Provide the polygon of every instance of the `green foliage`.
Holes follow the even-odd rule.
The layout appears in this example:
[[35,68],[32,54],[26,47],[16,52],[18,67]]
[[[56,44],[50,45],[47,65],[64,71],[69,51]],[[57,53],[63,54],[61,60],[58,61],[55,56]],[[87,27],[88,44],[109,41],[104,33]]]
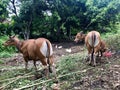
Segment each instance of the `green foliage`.
[[5,21],[8,16],[8,12],[6,6],[7,8],[8,0],[1,0],[0,3],[0,22],[1,22]]
[[[119,40],[120,36],[120,24],[119,24],[115,26],[117,27],[112,30],[113,32],[110,33],[105,33],[107,34],[103,35],[104,40],[107,42],[109,48],[113,50],[119,51],[120,49],[120,38]],[[116,32],[113,31],[118,31]],[[114,30],[115,29],[117,30]]]
[[115,24],[116,21],[118,21],[120,20],[116,17],[119,15],[120,11],[120,4],[118,0],[111,0],[113,1],[109,0],[101,0],[103,1],[97,0],[87,0],[86,5],[88,9],[88,11],[84,14],[87,15],[88,18],[91,18],[91,20],[90,20],[88,25],[87,26],[87,27],[91,27],[92,25],[93,29],[102,29],[100,30],[104,29],[108,29],[105,27],[110,27],[111,23],[112,25]]
[[1,41],[0,46],[0,57],[8,57],[12,55],[15,51],[15,47],[6,47],[2,45],[5,41],[6,39],[7,41],[8,36],[0,36],[0,43]]
[[0,60],[0,64],[4,64],[4,61],[2,60]]
[[[12,18],[11,22],[7,22],[10,24],[6,25],[2,24],[0,26],[0,34],[4,32],[6,33],[4,34],[10,34],[13,32],[16,34],[18,34],[25,39],[31,38],[44,37],[51,39],[53,41],[58,41],[71,38],[71,35],[73,35],[77,32],[78,32],[82,30],[85,32],[92,30],[96,30],[100,32],[108,32],[112,31],[113,26],[118,22],[120,22],[120,4],[119,0],[19,0],[20,5],[16,6],[16,7],[20,9],[18,16],[12,16]],[[0,13],[0,17],[5,17],[6,20],[7,16],[5,14],[5,13],[9,12],[3,9],[6,7],[7,7],[7,3],[10,3],[9,0],[4,0],[0,2],[0,6],[5,7],[1,9],[3,13],[1,15]],[[4,1],[5,3],[2,2]]]

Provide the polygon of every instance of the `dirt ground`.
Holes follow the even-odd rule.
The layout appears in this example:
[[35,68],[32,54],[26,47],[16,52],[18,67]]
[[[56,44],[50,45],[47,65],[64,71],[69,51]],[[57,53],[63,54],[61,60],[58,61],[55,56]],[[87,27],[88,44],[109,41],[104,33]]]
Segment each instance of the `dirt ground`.
[[[93,70],[89,70],[88,72],[88,76],[86,77],[84,77],[80,80],[73,82],[72,86],[71,86],[67,89],[65,90],[71,90],[71,87],[74,90],[95,90],[97,89],[93,89],[97,87],[98,88],[97,90],[120,90],[120,62],[119,62],[120,60],[119,61],[115,61],[119,59],[120,59],[120,53],[120,52],[118,52],[110,59],[109,60],[110,66],[111,64],[110,68],[107,69],[107,71],[105,71],[107,67],[101,66],[98,68],[102,70],[101,71],[106,72],[106,74],[101,75],[95,78],[91,77],[88,77],[89,75],[94,76],[93,72],[91,71]],[[84,44],[77,44],[73,42],[67,42],[63,43],[55,43],[53,44],[54,56],[56,61],[59,61],[59,58],[62,56],[69,55],[67,54],[72,54],[80,52],[82,53],[86,48],[85,48]],[[8,66],[23,66],[24,68],[24,61],[22,55],[23,54],[18,53],[13,56],[13,57],[5,59],[5,58],[2,59],[6,61],[5,65]],[[28,64],[28,66],[33,67],[33,64],[31,60]],[[40,65],[40,62],[37,62],[37,65]],[[83,88],[85,89],[80,89]]]

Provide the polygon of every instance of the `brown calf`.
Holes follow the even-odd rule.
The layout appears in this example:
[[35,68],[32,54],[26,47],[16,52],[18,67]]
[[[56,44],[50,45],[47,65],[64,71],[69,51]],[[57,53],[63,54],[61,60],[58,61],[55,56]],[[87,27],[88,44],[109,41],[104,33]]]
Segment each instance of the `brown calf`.
[[101,42],[100,33],[96,31],[93,31],[89,32],[85,38],[85,43],[88,51],[89,63],[90,65],[92,60],[93,60],[93,65],[96,66],[96,57],[98,52],[100,51],[101,47]]
[[[46,38],[31,39],[22,41],[20,40],[15,36],[10,36],[8,40],[3,44],[6,46],[10,46],[12,45],[17,47],[18,49],[23,55],[25,62],[25,69],[27,69],[28,63],[29,60],[33,60],[35,68],[37,71],[36,65],[36,61],[39,60],[40,60],[42,64],[46,67],[46,70],[47,72],[45,73],[48,73],[48,70],[49,67],[49,72],[53,72],[51,71],[55,72],[55,68],[53,58],[53,51],[52,46],[49,40],[45,39]],[[48,66],[48,69],[47,67],[45,66]]]
[[75,36],[75,40],[73,40],[77,43],[80,41],[84,42],[83,41],[85,40],[86,34],[83,34],[83,31],[80,32],[76,34],[78,35]]
[[103,54],[103,53],[107,51],[108,49],[105,42],[102,40],[100,46],[100,51],[98,53],[98,57],[100,52],[102,58]]

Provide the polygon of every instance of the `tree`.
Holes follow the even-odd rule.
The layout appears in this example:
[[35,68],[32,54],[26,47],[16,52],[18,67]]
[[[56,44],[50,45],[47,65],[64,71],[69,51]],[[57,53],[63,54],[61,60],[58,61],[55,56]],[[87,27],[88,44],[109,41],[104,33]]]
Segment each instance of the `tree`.
[[120,13],[120,4],[119,0],[101,0],[103,1],[97,0],[92,1],[94,0],[87,0],[86,5],[87,9],[88,9],[86,13],[85,14],[88,19],[89,19],[89,24],[88,22],[87,28],[89,27],[93,27],[93,29],[103,29],[103,27],[105,27],[115,24],[116,20],[117,21],[119,20],[115,17]]
[[[21,34],[25,39],[31,38],[44,37],[57,41],[63,39],[70,39],[71,37],[71,35],[75,34],[80,31],[82,31],[86,32],[94,29],[100,31],[100,32],[105,31],[110,31],[112,30],[106,28],[112,28],[116,22],[119,22],[120,18],[120,4],[119,0],[5,0],[10,2],[11,3],[9,12],[11,10],[14,15],[13,17],[12,15],[12,21],[10,27],[13,32],[17,34]],[[4,15],[6,19],[7,16]],[[19,8],[19,9],[16,8],[20,7]]]
[[4,0],[0,1],[0,35],[4,34],[6,31],[5,31],[8,25],[9,24],[5,24],[9,21],[7,21],[8,13],[7,8],[6,8],[8,3],[7,0],[2,1]]

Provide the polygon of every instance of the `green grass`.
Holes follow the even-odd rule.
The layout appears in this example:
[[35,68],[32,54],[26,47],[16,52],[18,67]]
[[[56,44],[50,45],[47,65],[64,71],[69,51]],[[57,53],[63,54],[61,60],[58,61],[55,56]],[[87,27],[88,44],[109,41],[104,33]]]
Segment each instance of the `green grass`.
[[[86,79],[84,78],[88,78],[92,81],[98,80],[97,79],[97,78],[102,76],[108,73],[109,73],[109,68],[110,68],[112,64],[106,63],[107,64],[102,64],[95,67],[90,66],[84,59],[84,58],[86,55],[86,51],[84,52],[75,54],[64,56],[63,56],[59,59],[60,61],[61,62],[57,63],[57,74],[59,78],[59,83],[61,83],[60,87],[61,89],[62,90],[74,90],[73,86],[76,81],[77,83],[77,81],[82,83],[82,80]],[[31,79],[34,77],[24,78],[19,78],[19,76],[21,76],[25,77],[27,73],[30,73],[29,75],[28,76],[32,75],[34,76],[35,74],[32,69],[28,69],[30,70],[27,72],[26,73],[23,67],[20,67],[23,69],[18,69],[17,66],[14,66],[14,70],[13,71],[13,67],[7,67],[3,66],[3,68],[8,68],[8,70],[4,71],[1,73],[0,74],[0,82],[1,80],[0,85],[1,86],[7,85],[4,90],[12,90],[16,88],[19,88],[30,85],[37,83],[38,83],[48,80],[45,78],[35,79]],[[52,89],[50,88],[53,83],[53,79],[52,81],[47,81],[49,82],[44,83],[47,87],[50,90]],[[44,84],[40,84],[36,87],[40,89],[37,90],[41,90],[41,88],[43,85]],[[31,87],[23,90],[31,90],[35,87]],[[115,61],[111,61],[115,63],[117,61],[118,61],[119,62],[120,60],[117,60]],[[53,75],[51,75],[50,78],[53,78]],[[10,80],[4,81],[2,80],[5,80],[8,79]],[[83,85],[81,84],[80,86],[82,87]],[[9,79],[11,78],[15,78],[13,79]],[[11,81],[16,80],[13,82]],[[8,85],[6,84],[11,83]],[[94,90],[97,90],[97,86],[96,89]],[[1,67],[0,69],[2,69]],[[33,72],[31,73],[29,72]]]
[[2,51],[4,52],[0,52],[0,58],[7,58],[13,56],[14,53],[12,52]]
[[0,64],[4,64],[4,61],[2,60],[0,60]]

